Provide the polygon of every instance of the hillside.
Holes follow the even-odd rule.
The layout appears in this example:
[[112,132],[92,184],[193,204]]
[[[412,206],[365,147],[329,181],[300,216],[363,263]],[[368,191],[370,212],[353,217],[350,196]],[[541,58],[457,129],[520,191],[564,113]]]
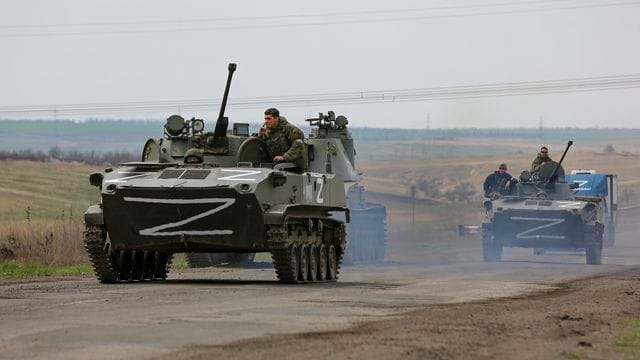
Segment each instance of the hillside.
[[99,193],[96,187],[89,186],[88,175],[92,172],[104,170],[98,167],[92,167],[80,164],[58,163],[48,163],[25,161],[0,161],[0,190],[0,221],[8,221],[25,220],[28,212],[31,220],[49,220],[64,217],[78,217],[84,212],[89,204],[99,199]]

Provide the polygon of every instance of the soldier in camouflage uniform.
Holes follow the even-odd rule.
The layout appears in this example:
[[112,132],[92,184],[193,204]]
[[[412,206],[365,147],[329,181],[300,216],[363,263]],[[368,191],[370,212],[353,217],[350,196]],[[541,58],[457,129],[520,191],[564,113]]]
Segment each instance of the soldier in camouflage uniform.
[[553,161],[549,156],[548,153],[548,149],[546,146],[542,146],[540,152],[537,156],[533,161],[532,163],[530,172],[533,173],[537,172],[540,168],[543,165],[548,162]]
[[274,108],[270,108],[264,111],[265,122],[258,135],[259,138],[266,142],[270,158],[276,163],[286,162],[287,163],[294,163],[303,172],[306,168],[305,154],[306,148],[303,141],[304,135],[300,129],[289,123],[284,117],[280,117],[278,109]]

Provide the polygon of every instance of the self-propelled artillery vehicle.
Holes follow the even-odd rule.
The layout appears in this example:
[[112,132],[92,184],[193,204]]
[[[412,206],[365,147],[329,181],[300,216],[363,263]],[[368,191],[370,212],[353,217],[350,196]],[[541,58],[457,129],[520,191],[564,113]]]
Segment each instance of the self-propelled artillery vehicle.
[[[167,118],[162,139],[149,139],[144,147],[142,161],[122,164],[90,176],[90,183],[101,189],[101,203],[89,207],[85,214],[85,245],[99,281],[105,283],[144,280],[164,280],[167,276],[174,253],[241,253],[271,252],[278,279],[283,282],[333,281],[337,279],[345,247],[345,224],[349,219],[343,180],[332,168],[332,161],[343,149],[339,139],[323,139],[323,146],[308,145],[307,157],[300,162],[296,172],[285,171],[286,166],[275,168],[268,157],[266,144],[257,137],[249,136],[249,124],[234,124],[232,132],[227,132],[228,121],[224,113],[235,64],[230,64],[228,76],[219,116],[213,132],[204,132],[204,122],[200,119],[186,120],[177,114]],[[333,126],[339,126],[341,119],[333,119]]]
[[578,186],[564,182],[564,171],[560,165],[573,142],[570,141],[559,162],[548,162],[541,167],[539,171],[532,174],[527,171],[523,171],[518,182],[509,195],[502,196],[484,203],[487,216],[482,225],[483,254],[485,261],[501,261],[503,247],[520,247],[538,249],[586,249],[586,264],[601,264],[603,227],[603,212],[599,198],[576,197],[574,189]]

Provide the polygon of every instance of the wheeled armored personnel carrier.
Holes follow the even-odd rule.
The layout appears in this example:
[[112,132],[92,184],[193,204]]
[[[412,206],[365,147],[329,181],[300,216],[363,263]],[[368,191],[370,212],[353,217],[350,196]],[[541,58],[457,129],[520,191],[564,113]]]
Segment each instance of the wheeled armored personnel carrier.
[[[85,214],[85,245],[99,281],[105,283],[139,280],[166,280],[174,253],[223,253],[252,254],[258,252],[271,252],[278,279],[283,282],[333,281],[337,279],[345,247],[345,224],[349,219],[343,179],[332,167],[332,161],[345,153],[340,139],[321,138],[321,143],[308,145],[308,152],[301,171],[292,172],[283,170],[286,166],[275,168],[268,157],[266,144],[256,137],[249,136],[249,124],[234,124],[232,132],[228,133],[228,120],[224,114],[235,64],[230,64],[228,76],[219,116],[213,132],[205,132],[203,119],[186,120],[177,114],[167,118],[162,139],[150,139],[145,144],[141,161],[124,164],[90,176],[90,183],[101,189],[101,203],[89,207]],[[322,127],[346,128],[346,118],[339,117],[318,122],[320,135]]]
[[603,221],[603,212],[600,200],[576,197],[574,193],[575,185],[564,182],[564,173],[561,164],[572,142],[570,140],[559,163],[549,162],[542,166],[538,172],[533,174],[525,171],[520,175],[520,180],[508,195],[485,201],[484,205],[487,215],[482,227],[483,256],[485,261],[501,261],[503,247],[519,247],[539,249],[586,249],[586,264],[600,264],[602,251]]
[[604,213],[604,222],[603,245],[606,247],[613,247],[615,243],[615,239],[617,220],[618,198],[617,200],[618,188],[617,175],[599,173],[595,170],[581,169],[579,170],[573,170],[566,177],[566,183],[575,183],[579,186],[574,190],[577,198],[586,199],[593,199],[601,202]]

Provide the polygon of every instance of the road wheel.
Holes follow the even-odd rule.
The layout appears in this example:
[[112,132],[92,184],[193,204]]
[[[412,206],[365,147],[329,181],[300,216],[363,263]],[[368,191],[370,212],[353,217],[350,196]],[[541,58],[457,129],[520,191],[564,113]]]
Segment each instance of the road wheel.
[[309,257],[309,265],[308,280],[312,282],[316,281],[317,277],[318,264],[317,247],[314,245],[309,245],[308,249]]
[[492,262],[501,261],[503,247],[501,243],[497,240],[495,238],[491,232],[487,230],[483,230],[482,238],[483,250],[483,257],[485,262]]
[[318,260],[317,265],[318,263],[317,270],[317,279],[321,281],[322,281],[326,280],[327,272],[327,253],[326,248],[324,244],[322,244],[318,247],[317,254]]
[[299,248],[299,274],[298,279],[303,282],[308,281],[309,265],[309,253],[307,245],[301,245]]
[[117,263],[117,267],[119,272],[119,279],[122,281],[127,281],[131,279],[131,252],[127,250],[120,250]]
[[298,277],[300,266],[298,259],[299,259],[299,247],[294,244],[292,244],[289,249],[289,258],[291,271],[293,275],[291,280],[292,282],[296,282],[298,281]]
[[331,280],[332,281],[337,279],[337,270],[338,272],[337,265],[338,267],[337,260],[338,262],[336,251],[334,245],[329,245],[329,247],[327,251],[327,280]]
[[144,255],[142,251],[131,250],[131,274],[132,280],[142,280],[144,272]]
[[145,250],[143,256],[144,267],[143,278],[145,280],[152,280],[154,276],[155,264],[155,252],[153,251]]

